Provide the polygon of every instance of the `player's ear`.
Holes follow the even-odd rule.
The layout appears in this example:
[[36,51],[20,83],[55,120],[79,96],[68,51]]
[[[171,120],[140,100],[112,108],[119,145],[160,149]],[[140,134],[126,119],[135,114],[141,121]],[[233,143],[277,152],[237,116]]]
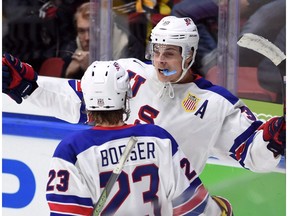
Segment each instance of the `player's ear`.
[[185,66],[188,66],[192,60],[193,58],[194,49],[192,46],[191,50],[187,56],[185,60]]
[[194,47],[192,47],[188,57],[187,56],[187,60],[188,58],[192,60],[194,53]]
[[186,60],[189,62],[192,60],[194,51],[194,50],[193,46],[186,57]]

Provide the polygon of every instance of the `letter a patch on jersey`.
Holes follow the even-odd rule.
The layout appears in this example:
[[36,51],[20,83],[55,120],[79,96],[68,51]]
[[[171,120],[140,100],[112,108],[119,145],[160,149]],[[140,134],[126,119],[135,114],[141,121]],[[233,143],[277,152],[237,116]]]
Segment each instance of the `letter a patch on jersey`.
[[182,105],[186,112],[191,112],[195,111],[195,110],[200,99],[190,93],[188,93],[187,97],[184,98],[182,102]]

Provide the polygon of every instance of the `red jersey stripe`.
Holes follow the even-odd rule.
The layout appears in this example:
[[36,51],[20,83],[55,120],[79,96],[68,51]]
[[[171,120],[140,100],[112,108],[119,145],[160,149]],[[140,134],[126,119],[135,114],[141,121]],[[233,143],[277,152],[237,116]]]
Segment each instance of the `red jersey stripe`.
[[173,215],[181,215],[189,212],[194,209],[202,203],[203,203],[208,195],[208,192],[202,184],[196,191],[196,192],[195,196],[191,197],[191,199],[185,203],[180,206],[173,209]]
[[91,215],[93,208],[91,207],[87,207],[68,204],[61,204],[53,203],[49,202],[49,207],[52,212],[72,213],[74,214],[85,215]]

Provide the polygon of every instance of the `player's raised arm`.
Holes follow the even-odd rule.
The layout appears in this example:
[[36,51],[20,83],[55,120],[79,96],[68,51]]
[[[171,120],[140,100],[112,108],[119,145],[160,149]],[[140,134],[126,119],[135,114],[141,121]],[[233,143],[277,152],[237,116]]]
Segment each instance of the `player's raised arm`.
[[[276,116],[265,122],[260,121],[244,103],[239,101],[230,110],[230,115],[227,115],[222,127],[215,149],[214,155],[220,158],[226,153],[223,152],[229,152],[229,156],[237,161],[242,166],[254,172],[270,172],[274,170],[280,162],[281,156],[285,154],[286,132],[286,124],[283,117],[276,117]],[[233,146],[219,144],[222,143],[230,143],[233,142]],[[235,122],[239,122],[239,127],[235,127]]]
[[72,80],[56,78],[42,77],[37,75],[32,66],[24,62],[10,54],[5,53],[2,58],[2,93],[6,94],[17,103],[24,107],[27,102],[41,109],[43,112],[47,112],[47,115],[55,117],[71,123],[78,123],[81,119],[82,92],[78,89],[77,80]]

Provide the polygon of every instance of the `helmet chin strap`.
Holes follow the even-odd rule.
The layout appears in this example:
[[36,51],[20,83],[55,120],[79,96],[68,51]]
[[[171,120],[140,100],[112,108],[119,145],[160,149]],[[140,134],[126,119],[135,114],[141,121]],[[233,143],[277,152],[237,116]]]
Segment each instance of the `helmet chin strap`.
[[194,60],[192,60],[189,65],[185,68],[184,66],[185,62],[183,60],[182,65],[182,73],[181,76],[175,81],[170,83],[177,83],[183,79],[186,74],[188,70],[192,65],[194,62]]
[[[189,67],[183,69],[182,67],[182,72],[181,76],[175,81],[170,83],[176,83],[180,81],[186,74],[189,68]],[[166,69],[162,71],[165,76],[170,76],[175,74],[178,72],[175,70],[169,71]]]
[[126,114],[126,116],[124,120],[125,123],[128,119],[129,119],[131,111],[130,108],[130,98],[132,97],[129,97],[129,93],[127,91],[125,98],[126,101],[123,108],[124,110],[124,114]]
[[177,83],[183,79],[186,74],[188,70],[188,68],[184,68],[186,69],[182,69],[182,73],[181,76],[175,81],[170,83]]

